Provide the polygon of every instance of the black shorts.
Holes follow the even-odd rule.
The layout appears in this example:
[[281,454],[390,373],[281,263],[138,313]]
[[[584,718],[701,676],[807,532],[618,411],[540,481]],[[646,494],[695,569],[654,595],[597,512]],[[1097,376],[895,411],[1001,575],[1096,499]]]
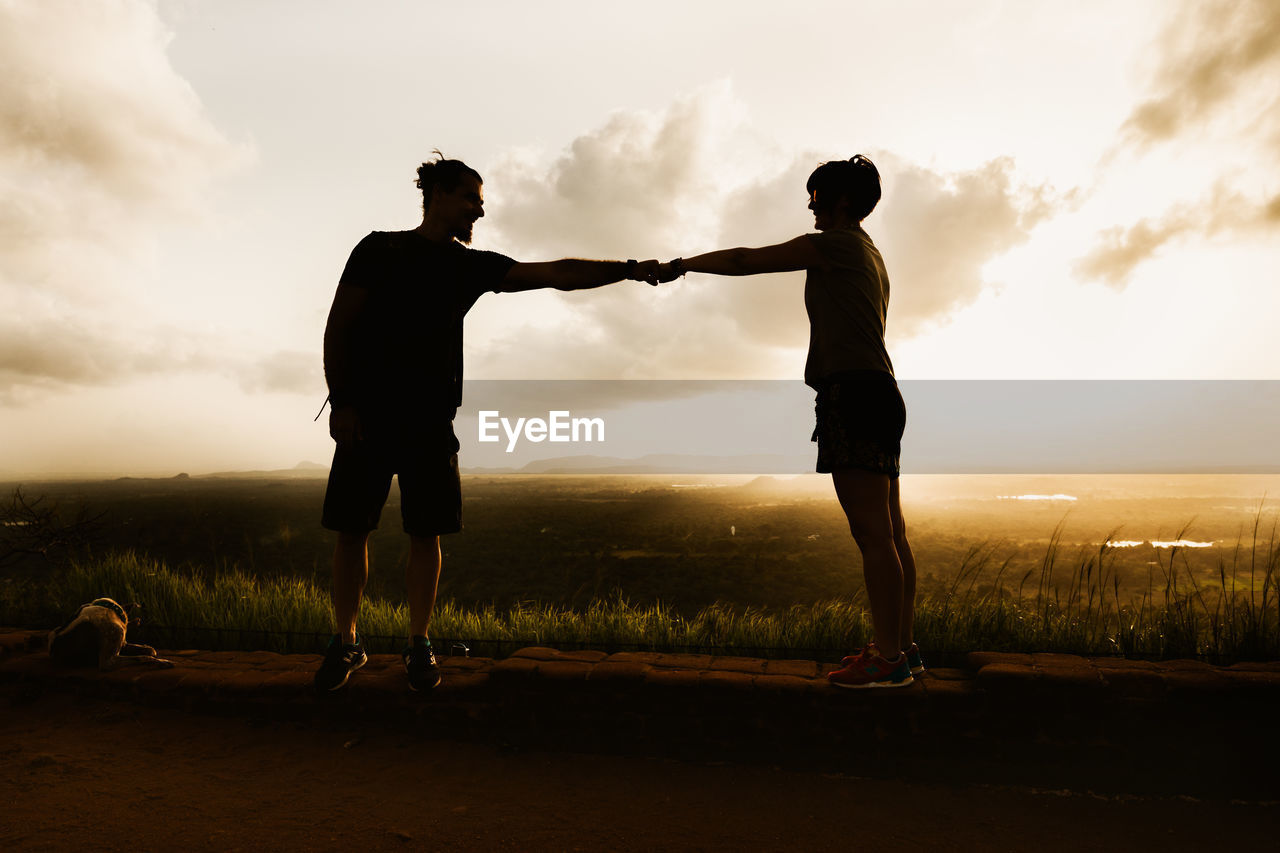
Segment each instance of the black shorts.
[[868,370],[836,374],[825,380],[818,392],[815,406],[816,426],[811,440],[818,443],[817,472],[828,473],[844,469],[861,469],[897,478],[900,473],[901,439],[905,429],[905,406],[894,377],[886,372]]
[[381,512],[389,494],[392,475],[397,476],[401,495],[401,514],[404,531],[410,535],[427,537],[458,532],[462,525],[462,504],[457,455],[459,444],[450,423],[382,430],[363,421],[363,440],[336,448],[325,497],[321,524],[327,529],[351,533],[365,533],[377,528]]

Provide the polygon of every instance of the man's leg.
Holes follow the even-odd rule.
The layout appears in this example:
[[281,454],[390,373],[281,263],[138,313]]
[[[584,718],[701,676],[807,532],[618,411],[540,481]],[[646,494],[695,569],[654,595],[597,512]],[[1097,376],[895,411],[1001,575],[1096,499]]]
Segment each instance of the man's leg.
[[425,425],[410,457],[411,462],[400,469],[398,475],[403,526],[410,537],[410,550],[406,574],[406,588],[409,605],[409,643],[402,653],[410,691],[417,693],[431,691],[441,683],[441,675],[434,652],[427,637],[435,602],[441,568],[440,534],[460,531],[462,506],[460,478],[457,465],[457,442],[450,422]]
[[429,626],[435,601],[441,565],[440,536],[421,536],[410,534],[410,552],[405,574],[410,613],[409,642],[402,654],[410,692],[421,693],[431,691],[441,683],[441,676],[434,653],[427,639]]
[[895,544],[890,509],[890,478],[886,475],[855,469],[844,469],[832,473],[836,493],[863,558],[865,583],[872,615],[875,642],[884,658],[894,659],[903,648],[902,617],[904,606],[904,573]]
[[332,567],[333,576],[331,597],[337,634],[342,643],[355,643],[357,616],[368,577],[367,541],[371,530],[376,527],[390,488],[392,473],[377,444],[368,438],[362,441],[337,445],[335,451],[322,511],[322,526],[338,532]]
[[367,548],[368,532],[360,533],[339,532],[333,559],[333,582],[331,599],[333,606],[336,631],[343,643],[355,643],[357,616],[368,576],[368,565]]
[[333,582],[331,598],[334,612],[336,634],[326,650],[324,660],[315,675],[314,687],[322,693],[330,693],[338,690],[346,684],[350,675],[365,664],[368,658],[362,644],[356,645],[356,620],[368,574],[367,551],[368,533],[339,532],[333,560]]
[[916,586],[916,565],[913,552],[908,541],[905,522],[901,506],[900,496],[899,479],[894,477],[890,482],[890,514],[893,527],[893,539],[902,569],[903,593],[900,628],[903,649],[909,648],[914,641],[913,627],[914,623],[914,609]]
[[424,537],[411,535],[409,559],[406,571],[406,583],[410,614],[410,640],[414,636],[428,636],[428,629],[436,597],[442,562],[439,536]]
[[453,433],[451,422],[425,424],[410,456],[410,462],[398,472],[403,526],[410,537],[410,548],[406,574],[406,589],[410,612],[409,629],[411,647],[414,637],[427,637],[436,598],[442,563],[440,535],[461,530],[462,502],[461,485],[457,462],[458,443]]

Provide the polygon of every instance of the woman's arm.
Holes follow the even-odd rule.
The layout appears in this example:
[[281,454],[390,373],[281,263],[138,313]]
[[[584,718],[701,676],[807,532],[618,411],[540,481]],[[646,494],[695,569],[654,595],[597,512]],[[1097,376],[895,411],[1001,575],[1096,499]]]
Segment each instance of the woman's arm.
[[682,259],[676,267],[681,272],[697,272],[721,275],[738,276],[826,267],[827,263],[810,238],[806,234],[786,242],[759,248],[736,248],[716,251]]

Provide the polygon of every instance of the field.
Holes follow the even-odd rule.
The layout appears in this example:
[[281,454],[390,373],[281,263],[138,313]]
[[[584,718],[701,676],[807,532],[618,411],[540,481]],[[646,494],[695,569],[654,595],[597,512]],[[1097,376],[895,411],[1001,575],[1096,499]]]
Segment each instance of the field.
[[[691,619],[710,606],[777,615],[835,600],[857,604],[862,594],[860,557],[824,477],[501,476],[464,477],[465,531],[443,539],[442,605],[465,611],[531,606],[584,611],[602,602],[625,600],[633,609],[659,605],[668,617]],[[1264,476],[988,476],[912,476],[903,480],[904,508],[921,575],[921,598],[994,602],[1033,598],[1087,610],[1103,595],[1117,613],[1169,594],[1211,596],[1224,587],[1231,595],[1276,597],[1266,567],[1275,552],[1277,512],[1264,496],[1280,492],[1280,478]],[[271,476],[23,484],[23,495],[57,504],[60,517],[98,516],[87,550],[66,549],[15,560],[3,569],[6,588],[59,578],[74,560],[85,562],[123,551],[157,561],[180,576],[210,581],[236,571],[259,580],[296,580],[327,590],[332,535],[317,525],[324,479],[283,473]],[[394,488],[379,531],[371,538],[369,598],[396,602],[402,598],[407,539],[400,531],[398,497]]]

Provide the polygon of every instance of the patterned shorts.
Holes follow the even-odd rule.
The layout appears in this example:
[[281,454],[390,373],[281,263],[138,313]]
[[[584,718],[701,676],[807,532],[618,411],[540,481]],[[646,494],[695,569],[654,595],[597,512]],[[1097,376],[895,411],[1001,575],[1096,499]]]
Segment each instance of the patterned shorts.
[[815,408],[816,426],[811,440],[818,443],[817,472],[824,473],[845,469],[861,469],[897,478],[900,474],[900,444],[906,421],[905,406],[895,380],[890,374],[879,371],[854,371],[830,376],[818,391]]

